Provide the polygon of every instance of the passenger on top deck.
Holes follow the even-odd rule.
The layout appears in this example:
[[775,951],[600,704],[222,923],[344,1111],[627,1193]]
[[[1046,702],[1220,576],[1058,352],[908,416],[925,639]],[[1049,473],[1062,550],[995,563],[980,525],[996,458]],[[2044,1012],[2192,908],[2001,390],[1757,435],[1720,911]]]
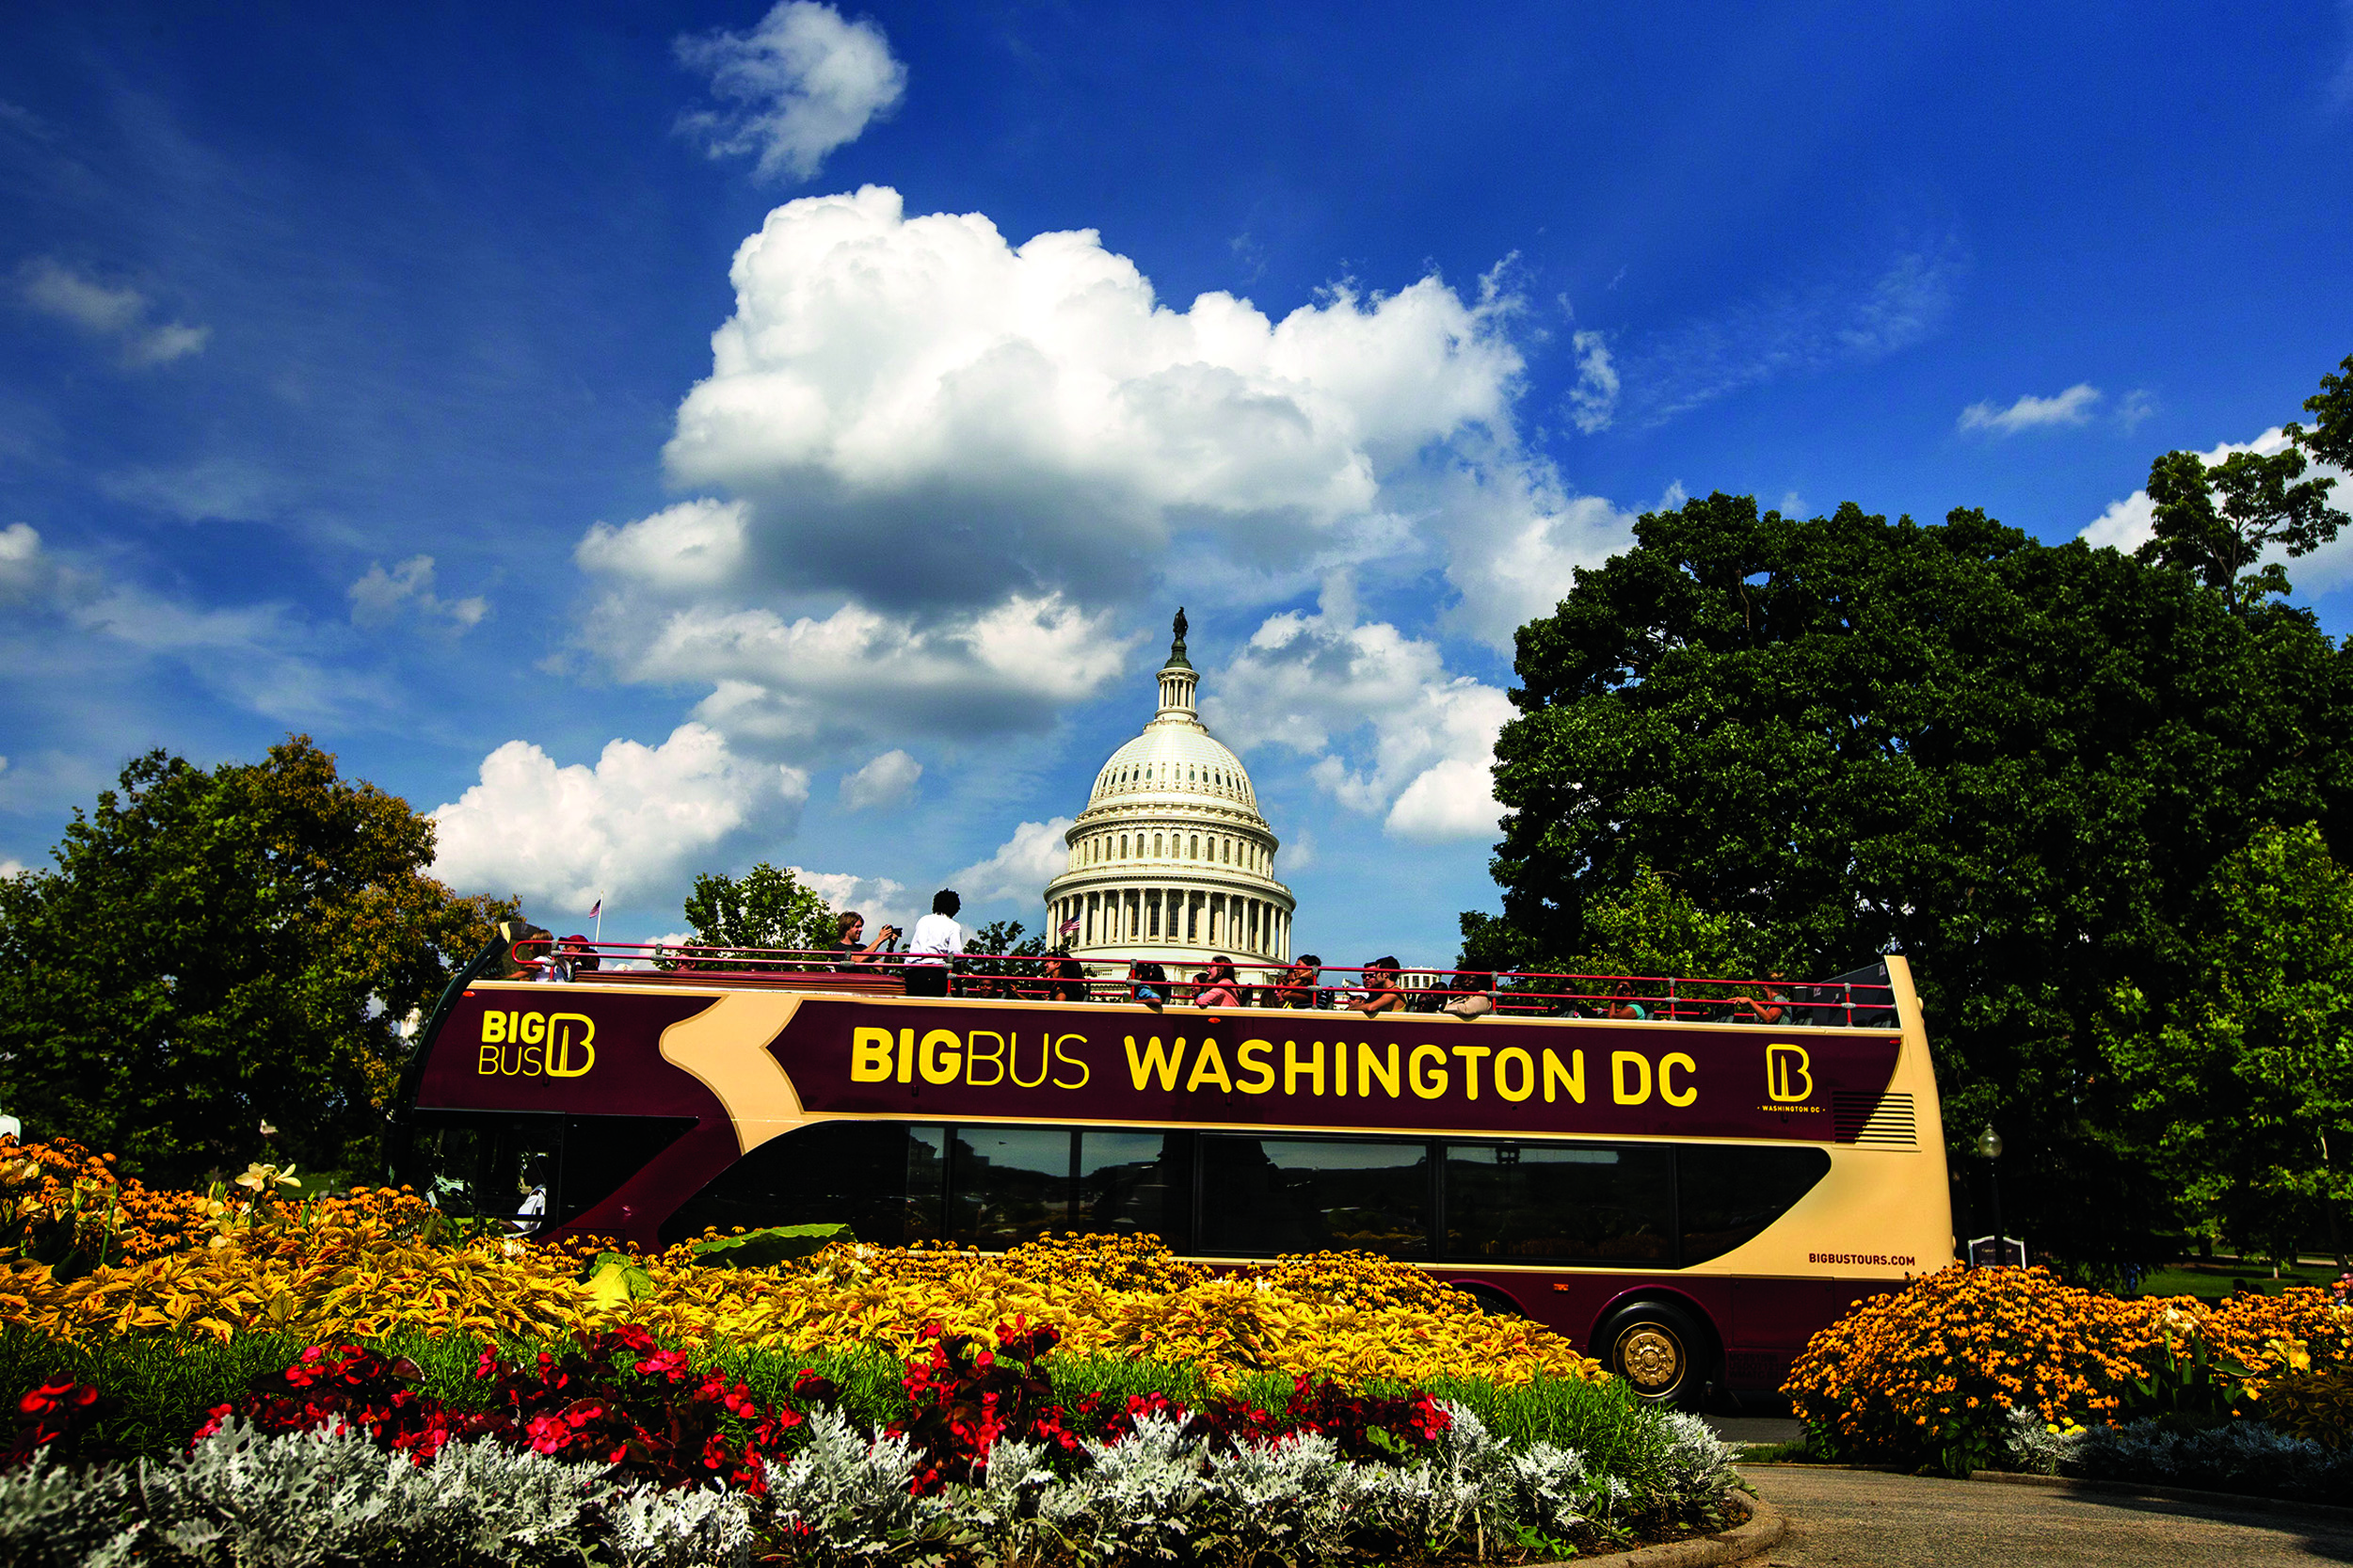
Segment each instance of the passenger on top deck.
[[1484,1016],[1495,1009],[1488,988],[1491,976],[1476,971],[1464,971],[1455,975],[1451,986],[1451,995],[1440,1009],[1442,1013],[1465,1020]]
[[1281,975],[1276,984],[1275,1004],[1284,1008],[1301,1010],[1320,1009],[1327,1004],[1327,995],[1316,987],[1323,965],[1319,955],[1309,953],[1301,955],[1292,967]]
[[1168,999],[1169,988],[1163,966],[1154,961],[1133,961],[1130,968],[1129,981],[1132,999],[1155,1011],[1160,1011]]
[[1621,981],[1613,991],[1605,1014],[1608,1018],[1618,1019],[1647,1020],[1650,1016],[1649,1009],[1634,998],[1631,982]]
[[949,993],[950,962],[965,951],[966,936],[954,918],[961,910],[960,895],[952,889],[942,889],[935,894],[931,913],[919,920],[908,946],[904,986],[908,996],[945,998]]
[[881,951],[901,935],[899,929],[886,924],[872,942],[861,948],[856,945],[864,928],[864,919],[860,911],[843,911],[839,918],[837,940],[826,950],[835,956],[835,969],[846,972],[855,967],[879,962]]
[[1091,981],[1084,965],[1074,955],[1063,954],[1054,972],[1055,979],[1050,993],[1055,1000],[1065,1001],[1085,1001],[1091,999]]
[[597,966],[596,954],[585,935],[573,934],[552,942],[538,964],[532,978],[538,983],[568,984],[578,979],[580,970],[593,971]]
[[1398,982],[1401,967],[1398,958],[1385,955],[1367,963],[1362,970],[1365,1000],[1356,1007],[1369,1017],[1386,1012],[1403,1012],[1406,1002]]
[[1200,977],[1203,983],[1193,999],[1193,1005],[1205,1008],[1231,1008],[1242,1005],[1232,960],[1223,955],[1213,955],[1209,965]]
[[1765,996],[1762,1001],[1747,997],[1733,998],[1730,1021],[1770,1025],[1793,1020],[1784,974],[1776,969],[1769,972],[1764,989]]

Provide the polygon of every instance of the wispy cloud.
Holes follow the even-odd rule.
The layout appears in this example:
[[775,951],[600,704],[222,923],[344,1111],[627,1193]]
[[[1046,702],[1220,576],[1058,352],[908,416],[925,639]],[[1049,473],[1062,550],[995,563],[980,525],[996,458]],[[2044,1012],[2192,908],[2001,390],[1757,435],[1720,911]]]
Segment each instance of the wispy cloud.
[[880,26],[870,21],[847,22],[834,7],[810,0],[789,0],[775,7],[749,34],[722,31],[679,38],[674,46],[681,64],[710,76],[712,90],[728,106],[683,115],[680,129],[702,140],[713,157],[755,154],[760,178],[810,179],[832,152],[858,137],[872,121],[892,112],[904,98],[906,72]]
[[1577,362],[1578,379],[1569,394],[1570,416],[1580,431],[1593,435],[1612,424],[1622,383],[1603,334],[1595,330],[1578,330],[1573,335],[1572,345]]
[[1751,386],[1847,364],[1866,363],[1908,348],[1936,332],[1949,314],[1968,263],[1957,237],[1946,235],[1930,242],[1901,246],[1890,251],[1874,270],[1819,281],[1773,288],[1716,313],[1651,335],[1617,361],[1628,412],[1641,425],[1654,426]]
[[21,297],[35,310],[77,327],[89,336],[115,343],[125,364],[138,369],[160,365],[200,352],[210,338],[210,327],[154,321],[151,301],[136,288],[108,286],[74,272],[51,258],[40,258],[26,264],[20,276]]
[[407,612],[414,612],[424,624],[460,635],[481,621],[488,610],[488,600],[480,595],[448,600],[434,593],[435,565],[433,556],[422,554],[404,560],[388,572],[380,563],[372,563],[367,572],[347,589],[353,622],[360,626],[379,627],[391,624]]
[[2103,394],[2089,383],[2078,383],[2051,397],[2022,395],[2005,408],[1986,400],[1964,408],[1957,423],[1962,432],[1983,431],[1999,436],[2009,436],[2031,430],[2088,424]]

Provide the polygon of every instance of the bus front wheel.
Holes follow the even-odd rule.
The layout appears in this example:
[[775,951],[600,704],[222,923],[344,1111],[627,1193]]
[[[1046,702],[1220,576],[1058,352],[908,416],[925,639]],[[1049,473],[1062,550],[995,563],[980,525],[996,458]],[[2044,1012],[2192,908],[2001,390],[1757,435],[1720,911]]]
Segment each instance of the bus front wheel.
[[1644,1402],[1688,1408],[1695,1404],[1705,1374],[1701,1360],[1708,1353],[1709,1340],[1687,1313],[1666,1303],[1647,1302],[1632,1305],[1613,1318],[1598,1339],[1599,1358],[1611,1372],[1626,1380]]

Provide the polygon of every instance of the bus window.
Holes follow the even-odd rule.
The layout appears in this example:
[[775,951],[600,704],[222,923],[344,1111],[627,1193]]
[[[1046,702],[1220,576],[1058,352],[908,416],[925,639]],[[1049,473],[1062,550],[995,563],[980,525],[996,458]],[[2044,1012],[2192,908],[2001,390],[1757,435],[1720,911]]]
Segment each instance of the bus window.
[[1753,1238],[1787,1210],[1830,1171],[1831,1156],[1822,1148],[1721,1145],[1685,1145],[1678,1150],[1677,1164],[1683,1265],[1715,1259]]
[[951,1189],[952,1236],[957,1243],[997,1251],[1036,1240],[1041,1232],[1068,1227],[1071,1220],[1070,1185],[1074,1134],[1062,1128],[966,1126],[954,1128]]
[[568,1223],[615,1193],[622,1184],[695,1126],[693,1118],[603,1115],[568,1115],[564,1120],[564,1143],[549,1209],[552,1224]]
[[1447,1251],[1452,1258],[1506,1261],[1613,1262],[1672,1266],[1672,1152],[1662,1147],[1556,1144],[1452,1145],[1446,1149]]
[[563,1119],[552,1115],[442,1112],[421,1114],[401,1160],[400,1178],[450,1217],[512,1221],[531,1192],[553,1185],[563,1148]]
[[1176,1133],[1086,1130],[1080,1134],[1078,1228],[1093,1233],[1119,1235],[1153,1234],[1179,1252],[1191,1247],[1192,1182],[1189,1134]]
[[1401,1259],[1427,1259],[1431,1255],[1428,1146],[1424,1142],[1266,1139],[1216,1135],[1202,1138],[1201,1251],[1211,1253],[1266,1255],[1323,1249],[1364,1250]]
[[664,1246],[699,1235],[706,1227],[750,1229],[801,1224],[848,1224],[857,1240],[889,1246],[939,1239],[945,1148],[944,1128],[890,1122],[824,1122],[778,1136],[752,1150],[680,1208],[660,1230]]

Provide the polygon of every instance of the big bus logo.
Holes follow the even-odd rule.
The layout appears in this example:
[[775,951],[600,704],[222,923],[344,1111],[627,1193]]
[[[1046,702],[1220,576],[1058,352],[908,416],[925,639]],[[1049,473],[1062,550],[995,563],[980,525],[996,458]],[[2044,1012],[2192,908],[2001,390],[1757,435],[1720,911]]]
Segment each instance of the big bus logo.
[[1769,1097],[1776,1103],[1794,1103],[1809,1099],[1813,1092],[1809,1053],[1800,1046],[1773,1043],[1766,1048],[1766,1073]]
[[594,1020],[578,1013],[542,1014],[535,1011],[486,1011],[476,1073],[482,1076],[541,1076],[574,1079],[586,1075],[595,1064]]

